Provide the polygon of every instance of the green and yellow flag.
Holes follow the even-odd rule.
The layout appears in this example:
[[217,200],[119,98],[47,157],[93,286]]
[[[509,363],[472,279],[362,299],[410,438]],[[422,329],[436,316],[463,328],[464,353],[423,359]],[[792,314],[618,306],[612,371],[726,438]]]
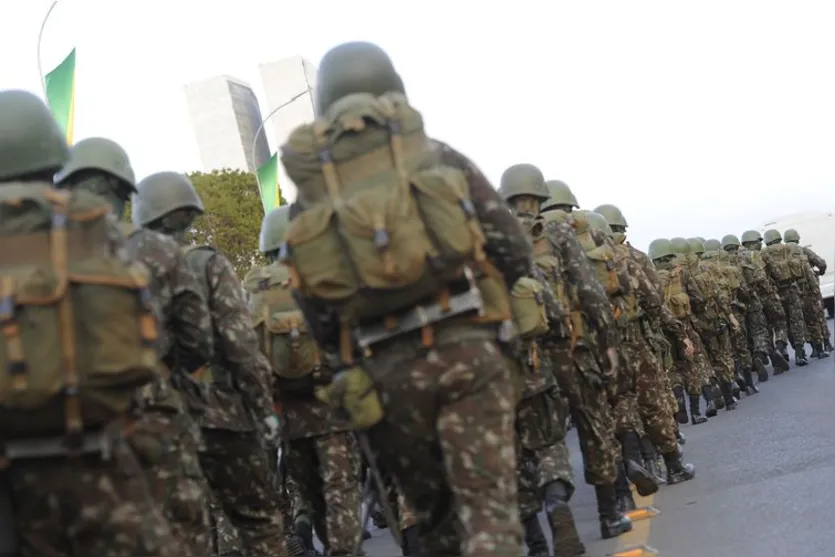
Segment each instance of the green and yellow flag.
[[280,190],[278,168],[279,161],[277,152],[263,165],[257,169],[257,174],[260,187],[260,191],[261,199],[265,215],[280,205]]
[[68,144],[73,144],[75,96],[75,49],[74,47],[67,57],[55,68],[45,76],[45,84],[47,101],[54,116],[64,130]]

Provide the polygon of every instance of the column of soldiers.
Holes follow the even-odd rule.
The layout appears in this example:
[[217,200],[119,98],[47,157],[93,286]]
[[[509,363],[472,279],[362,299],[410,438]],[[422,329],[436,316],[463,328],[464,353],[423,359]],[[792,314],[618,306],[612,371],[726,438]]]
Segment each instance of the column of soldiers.
[[[528,163],[506,169],[497,192],[469,158],[425,134],[422,116],[409,104],[403,82],[385,52],[371,43],[354,42],[330,50],[319,65],[315,122],[294,129],[281,151],[283,166],[298,188],[298,200],[265,216],[258,247],[270,263],[238,279],[228,259],[210,247],[190,245],[187,232],[205,209],[194,187],[183,174],[161,171],[137,182],[126,151],[109,139],[88,138],[70,148],[44,102],[24,91],[0,91],[0,358],[7,366],[0,381],[1,555],[314,555],[313,532],[329,556],[362,554],[363,465],[369,468],[367,487],[383,472],[389,484],[374,486],[404,555],[523,555],[579,556],[586,553],[569,504],[576,487],[564,436],[569,415],[578,430],[585,481],[595,488],[601,536],[610,539],[632,530],[633,488],[642,496],[695,477],[694,466],[683,462],[680,423],[700,424],[759,390],[755,381],[789,370],[789,343],[798,366],[807,365],[806,341],[817,359],[832,351],[816,276],[826,271],[823,259],[800,245],[797,231],[744,232],[741,240],[657,239],[645,254],[627,242],[627,220],[614,204],[581,211],[573,191]],[[553,543],[550,549],[537,517],[545,510]],[[130,200],[132,223],[124,222]]]

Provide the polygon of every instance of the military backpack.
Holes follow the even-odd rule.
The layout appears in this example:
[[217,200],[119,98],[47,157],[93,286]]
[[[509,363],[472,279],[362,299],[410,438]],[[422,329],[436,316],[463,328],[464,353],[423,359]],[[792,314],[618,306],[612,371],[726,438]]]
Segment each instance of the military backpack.
[[595,274],[609,297],[625,293],[617,273],[616,258],[612,247],[606,243],[598,244],[592,235],[588,220],[582,213],[573,214],[572,224],[579,242],[589,259]]
[[0,318],[2,325],[0,360],[5,372],[0,375],[0,429],[6,439],[80,433],[85,430],[98,428],[126,414],[138,388],[161,376],[156,347],[158,326],[148,285],[149,277],[145,266],[125,262],[114,255],[109,203],[85,191],[66,192],[54,190],[51,185],[11,184],[0,187]]

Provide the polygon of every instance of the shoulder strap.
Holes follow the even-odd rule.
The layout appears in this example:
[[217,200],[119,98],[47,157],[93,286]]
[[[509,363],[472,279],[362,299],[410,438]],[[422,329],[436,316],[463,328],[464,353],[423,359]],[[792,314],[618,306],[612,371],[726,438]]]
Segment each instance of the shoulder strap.
[[185,246],[181,248],[184,257],[189,268],[199,280],[205,294],[208,299],[211,294],[206,270],[207,265],[216,252],[216,250],[210,246],[204,245],[195,245],[193,246]]

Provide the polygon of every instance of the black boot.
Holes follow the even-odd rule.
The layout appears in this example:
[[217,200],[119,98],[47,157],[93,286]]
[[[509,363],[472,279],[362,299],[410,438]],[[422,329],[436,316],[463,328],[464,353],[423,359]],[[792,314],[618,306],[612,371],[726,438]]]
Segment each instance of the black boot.
[[700,395],[696,394],[690,394],[689,397],[690,401],[691,423],[694,425],[698,425],[707,422],[707,418],[701,415],[699,409],[700,399]]
[[527,556],[538,557],[545,557],[549,556],[549,551],[548,544],[537,515],[533,515],[523,521],[524,535],[524,541],[528,549]]
[[555,481],[545,486],[544,493],[544,504],[546,513],[551,529],[555,557],[577,557],[585,554],[585,547],[581,540],[568,501],[570,496],[568,487],[561,481]]
[[[745,386],[745,391],[748,396],[759,393],[759,390],[754,383],[753,373],[750,369],[744,372]],[[763,363],[759,362],[761,366]],[[754,359],[757,363],[758,360]]]
[[[829,357],[830,354],[825,350],[822,343],[813,343],[813,352],[812,356],[820,359]],[[817,351],[817,355],[815,355],[815,351]]]
[[625,469],[623,465],[619,463],[618,468],[618,474],[616,478],[615,487],[617,507],[617,511],[625,515],[637,508],[629,483],[626,477]]
[[693,465],[688,463],[687,464],[683,463],[678,455],[674,452],[664,454],[664,458],[668,473],[667,484],[672,485],[693,479],[695,475],[695,469]]
[[[705,411],[705,415],[707,418],[716,416],[717,412],[717,407],[715,401],[714,394],[711,386],[706,385],[702,387],[702,395],[706,402]],[[691,399],[691,413],[693,412],[692,405],[693,396]]]
[[682,425],[688,423],[688,418],[686,405],[684,387],[675,387],[673,390],[674,395],[677,402],[677,408],[675,414],[675,418],[678,423]]
[[811,352],[810,357],[819,359],[823,356],[821,356],[821,351],[818,347],[817,343],[811,342],[810,344],[812,348]]
[[658,457],[654,445],[648,436],[645,436],[640,439],[641,450],[644,466],[656,483],[660,484],[666,481],[665,476],[661,474],[661,470],[658,464]]
[[617,511],[617,504],[614,484],[600,486],[595,486],[601,534],[603,539],[608,539],[616,537],[632,530],[632,521]]
[[794,347],[795,351],[795,363],[798,367],[802,367],[808,365],[808,361],[804,345],[797,345]]
[[737,400],[741,399],[741,393],[746,387],[743,373],[736,373],[734,380],[731,384],[732,394]]
[[[418,526],[415,525],[407,528],[401,531],[402,544],[401,548],[403,556],[416,556],[420,554],[419,547],[419,541]],[[547,555],[547,543],[546,546],[546,551],[545,555]]]
[[708,409],[711,410],[709,414],[706,410],[706,415],[708,418],[713,417],[717,414],[713,410],[714,406],[716,410],[722,410],[724,407],[724,401],[721,394],[721,390],[718,383],[716,377],[712,378],[710,386],[712,395],[711,407]]
[[720,382],[722,393],[725,403],[726,410],[729,411],[736,409],[737,405],[737,402],[733,395],[732,390],[732,385],[728,380],[724,380]]
[[307,554],[313,555],[315,550],[313,539],[313,531],[311,523],[307,520],[297,520],[294,526],[294,535],[300,540]]
[[658,491],[659,486],[652,476],[641,464],[642,460],[640,442],[637,432],[632,431],[621,433],[618,437],[622,447],[624,460],[624,466],[627,478],[636,486],[638,493],[642,496],[648,496]]
[[679,444],[679,445],[683,445],[682,446],[686,444],[686,438],[680,431],[677,426],[676,431],[676,437]]
[[832,353],[835,349],[833,346],[832,342],[828,335],[827,335],[824,340],[824,348],[827,352]]
[[779,350],[775,350],[770,356],[772,366],[774,370],[774,375],[779,375],[789,370],[790,367],[788,362],[788,358],[782,354]]
[[[754,366],[757,373],[757,378],[759,382],[765,382],[769,380],[769,376],[764,363],[760,358],[756,357],[754,359]],[[747,384],[747,377],[746,382]]]

